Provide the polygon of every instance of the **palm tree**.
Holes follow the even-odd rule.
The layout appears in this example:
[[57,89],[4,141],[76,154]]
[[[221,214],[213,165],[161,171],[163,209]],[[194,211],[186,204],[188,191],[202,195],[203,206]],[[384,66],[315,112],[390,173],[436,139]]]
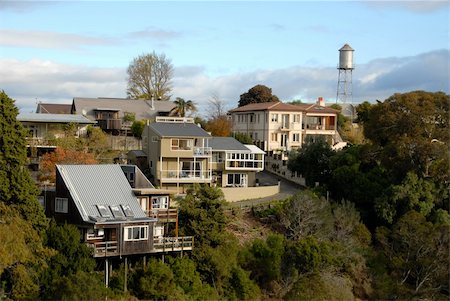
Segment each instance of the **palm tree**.
[[177,97],[175,101],[174,102],[176,106],[171,110],[171,115],[177,115],[180,117],[185,117],[186,113],[189,111],[193,112],[197,110],[197,109],[193,101],[191,100],[184,100],[183,98]]

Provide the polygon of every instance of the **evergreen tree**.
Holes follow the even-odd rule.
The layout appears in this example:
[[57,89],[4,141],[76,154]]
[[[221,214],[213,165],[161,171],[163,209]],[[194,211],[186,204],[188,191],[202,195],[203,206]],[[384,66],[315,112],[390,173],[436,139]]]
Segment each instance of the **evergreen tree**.
[[19,112],[12,99],[2,90],[0,93],[0,201],[7,205],[11,206],[19,212],[25,220],[30,222],[34,228],[40,231],[45,230],[47,223],[44,212],[37,199],[38,191],[36,185],[34,184],[26,167],[27,159],[26,141],[25,140],[27,133],[22,125],[16,118]]

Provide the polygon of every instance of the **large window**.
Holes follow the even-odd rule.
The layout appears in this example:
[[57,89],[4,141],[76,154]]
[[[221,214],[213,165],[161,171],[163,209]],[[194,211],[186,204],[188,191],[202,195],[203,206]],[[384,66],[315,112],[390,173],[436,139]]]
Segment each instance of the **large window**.
[[171,139],[171,146],[172,150],[191,150],[193,146],[193,140],[191,139]]
[[235,173],[237,174],[228,174],[227,185],[227,186],[240,187],[247,187],[247,174],[241,174]]
[[131,226],[129,227],[125,227],[124,230],[124,240],[127,241],[134,241],[147,240],[148,238],[148,226]]
[[271,141],[277,142],[275,141],[277,141],[277,137],[278,137],[277,133],[271,133]]
[[271,114],[271,121],[274,122],[278,122],[278,114]]
[[299,133],[294,133],[293,136],[292,141],[295,142],[299,142],[300,141],[300,137]]
[[68,213],[68,200],[69,199],[65,198],[56,197],[55,200],[55,212],[62,213]]

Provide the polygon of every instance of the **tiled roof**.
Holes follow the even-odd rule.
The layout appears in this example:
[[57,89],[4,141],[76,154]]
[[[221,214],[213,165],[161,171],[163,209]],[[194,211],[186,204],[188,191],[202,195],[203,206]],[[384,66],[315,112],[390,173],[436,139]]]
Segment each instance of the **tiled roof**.
[[[109,206],[127,206],[131,211],[133,216],[126,219],[134,220],[136,219],[145,220],[146,216],[139,204],[122,170],[120,165],[112,164],[106,164],[104,165],[57,165],[56,167],[70,193],[83,220],[87,222],[97,220],[103,218],[99,212],[97,205],[103,205],[109,210]],[[112,213],[110,218],[104,218],[107,220],[114,220],[114,216]]]
[[148,126],[154,131],[161,137],[211,137],[211,135],[199,126],[193,123],[181,123],[159,122],[153,122]]
[[21,113],[17,116],[17,120],[24,122],[48,123],[66,123],[89,124],[93,124],[97,121],[92,121],[84,116],[75,114],[51,114],[29,113]]

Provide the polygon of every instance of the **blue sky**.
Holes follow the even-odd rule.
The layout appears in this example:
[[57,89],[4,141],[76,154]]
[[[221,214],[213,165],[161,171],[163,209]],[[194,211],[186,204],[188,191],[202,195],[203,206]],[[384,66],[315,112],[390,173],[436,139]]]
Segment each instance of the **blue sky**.
[[300,99],[309,103],[322,96],[330,103],[336,101],[338,49],[348,42],[354,49],[353,102],[382,100],[396,92],[405,92],[413,90],[442,91],[449,93],[450,54],[449,17],[450,1],[297,1],[279,2],[257,1],[75,1],[71,2],[1,1],[0,6],[0,88],[14,98],[21,111],[33,111],[37,102],[70,103],[73,97],[126,97],[126,69],[130,61],[140,54],[152,52],[163,53],[171,60],[175,70],[173,81],[173,96],[195,101],[204,113],[212,96],[222,99],[229,110],[237,105],[239,95],[258,84],[266,85],[282,100]]

